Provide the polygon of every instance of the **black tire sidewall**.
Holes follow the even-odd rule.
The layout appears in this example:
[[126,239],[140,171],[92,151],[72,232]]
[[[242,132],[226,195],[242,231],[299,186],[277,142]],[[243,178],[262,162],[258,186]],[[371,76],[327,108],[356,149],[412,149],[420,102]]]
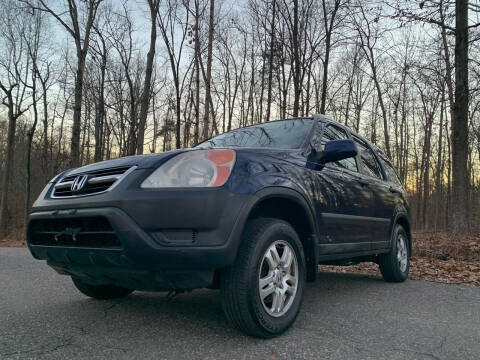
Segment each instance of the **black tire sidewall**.
[[[306,277],[305,260],[302,245],[296,233],[289,224],[282,221],[276,221],[269,226],[259,237],[254,250],[252,267],[250,268],[249,283],[253,285],[249,287],[250,309],[259,326],[272,335],[276,335],[286,330],[295,320],[298,314],[302,301]],[[287,313],[279,317],[274,317],[268,314],[264,308],[261,300],[258,286],[258,282],[261,263],[264,255],[270,245],[274,242],[280,240],[286,241],[294,250],[298,266],[298,271],[299,279],[295,299]]]
[[[403,282],[408,278],[410,267],[410,255],[411,253],[409,243],[409,239],[405,230],[401,225],[396,225],[392,233],[391,242],[392,240],[391,250],[388,254],[384,254],[381,260],[380,267],[382,274],[387,281],[399,282]],[[405,272],[402,272],[398,263],[397,258],[397,240],[399,235],[402,235],[406,241],[407,255],[407,268]]]

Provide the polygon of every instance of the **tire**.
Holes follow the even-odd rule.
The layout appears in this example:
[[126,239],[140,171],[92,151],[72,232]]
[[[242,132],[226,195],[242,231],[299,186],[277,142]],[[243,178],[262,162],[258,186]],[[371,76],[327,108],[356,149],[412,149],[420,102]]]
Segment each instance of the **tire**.
[[388,282],[403,282],[408,278],[410,261],[410,250],[408,237],[404,229],[401,225],[395,225],[392,233],[391,250],[390,252],[379,256],[379,267],[384,280]]
[[221,283],[222,305],[227,318],[233,325],[248,335],[261,338],[270,338],[280,335],[292,325],[298,314],[302,301],[306,277],[305,259],[302,245],[296,232],[286,221],[268,218],[259,218],[248,222],[244,231],[241,245],[234,265],[225,269],[221,275]]
[[75,286],[80,292],[89,297],[103,300],[119,298],[124,297],[128,295],[133,292],[133,290],[113,285],[94,285],[88,284],[77,278],[72,277],[72,280]]

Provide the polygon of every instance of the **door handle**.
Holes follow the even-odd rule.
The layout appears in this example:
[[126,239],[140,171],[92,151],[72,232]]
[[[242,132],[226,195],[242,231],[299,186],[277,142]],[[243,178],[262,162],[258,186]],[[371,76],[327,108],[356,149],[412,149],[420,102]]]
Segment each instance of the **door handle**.
[[369,184],[367,181],[363,180],[358,180],[358,181],[362,187],[368,186]]

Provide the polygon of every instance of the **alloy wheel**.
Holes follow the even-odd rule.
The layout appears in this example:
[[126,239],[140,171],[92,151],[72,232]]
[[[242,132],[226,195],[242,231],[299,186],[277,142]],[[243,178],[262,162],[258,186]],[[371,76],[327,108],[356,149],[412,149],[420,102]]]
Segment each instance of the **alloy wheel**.
[[270,245],[264,254],[260,265],[259,278],[259,293],[262,304],[266,312],[273,317],[279,317],[285,314],[291,307],[295,299],[299,279],[298,268],[298,264],[295,252],[289,243],[283,240],[277,240]]
[[399,234],[397,238],[397,259],[399,266],[401,272],[405,272],[407,270],[408,260],[408,253],[406,241],[403,235]]

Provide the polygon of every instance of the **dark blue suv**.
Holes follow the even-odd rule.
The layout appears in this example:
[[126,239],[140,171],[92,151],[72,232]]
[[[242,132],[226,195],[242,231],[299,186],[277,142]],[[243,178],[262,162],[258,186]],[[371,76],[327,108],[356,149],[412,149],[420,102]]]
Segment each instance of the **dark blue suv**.
[[391,163],[380,150],[338,123],[319,115],[311,117],[282,120],[241,128],[210,139],[192,149],[177,150],[159,154],[128,157],[89,165],[59,174],[45,188],[35,203],[28,223],[27,236],[29,249],[35,258],[44,260],[59,273],[71,276],[76,287],[91,298],[106,299],[125,296],[134,290],[155,291],[182,291],[205,287],[221,289],[224,311],[231,322],[249,335],[267,338],[280,334],[294,322],[300,308],[306,281],[315,281],[318,264],[347,265],[367,260],[378,263],[385,281],[403,282],[408,276],[411,247],[409,211],[404,190]]

